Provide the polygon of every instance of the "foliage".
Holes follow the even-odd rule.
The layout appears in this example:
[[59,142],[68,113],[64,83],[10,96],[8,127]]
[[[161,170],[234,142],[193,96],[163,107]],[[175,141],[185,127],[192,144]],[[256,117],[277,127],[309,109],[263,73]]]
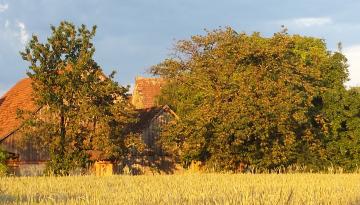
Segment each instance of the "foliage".
[[324,103],[329,103],[322,99],[332,91],[337,91],[347,77],[346,60],[342,54],[329,52],[323,40],[315,38],[288,34],[284,31],[275,34],[271,37],[262,37],[258,32],[251,35],[239,33],[230,28],[208,32],[206,36],[194,36],[189,40],[179,41],[175,48],[175,55],[152,68],[151,72],[166,79],[169,83],[163,90],[159,100],[160,104],[167,104],[179,115],[180,119],[176,124],[171,124],[164,129],[161,141],[168,150],[175,151],[185,165],[194,160],[204,161],[207,167],[217,170],[236,170],[242,164],[268,169],[295,164],[305,164],[316,169],[321,169],[330,164],[327,154],[328,149],[326,145],[330,136],[328,132],[329,124],[323,111]]
[[328,92],[324,97],[324,108],[323,110],[324,114],[330,123],[327,144],[328,156],[330,161],[336,166],[342,167],[346,170],[356,170],[360,164],[360,102],[360,94],[356,88],[348,90],[343,90],[340,92]]
[[101,151],[100,159],[113,159],[125,152],[124,143],[125,137],[124,132],[126,124],[133,121],[134,112],[126,97],[127,87],[120,86],[113,80],[114,72],[109,76],[105,76],[101,69],[93,59],[95,50],[92,40],[95,35],[96,25],[89,31],[84,24],[78,28],[68,22],[61,22],[58,27],[51,26],[52,33],[45,44],[38,41],[38,37],[34,35],[26,48],[21,54],[24,60],[30,63],[28,75],[33,81],[33,87],[35,94],[35,101],[40,110],[37,114],[32,116],[27,122],[26,134],[31,139],[36,139],[34,143],[48,149],[50,157],[49,168],[57,174],[61,173],[66,174],[72,169],[79,167],[85,167],[90,157],[89,153]]
[[331,204],[335,205],[342,204],[358,204],[360,187],[358,183],[360,179],[360,174],[185,174],[187,175],[155,176],[114,176],[101,178],[92,176],[48,177],[1,178],[0,183],[0,190],[5,186],[4,193],[0,194],[0,204],[100,204],[216,204],[262,204],[266,205],[281,204]]
[[2,150],[0,148],[0,176],[2,176],[6,175],[7,171],[8,171],[8,167],[7,167],[5,162],[7,158],[6,153]]

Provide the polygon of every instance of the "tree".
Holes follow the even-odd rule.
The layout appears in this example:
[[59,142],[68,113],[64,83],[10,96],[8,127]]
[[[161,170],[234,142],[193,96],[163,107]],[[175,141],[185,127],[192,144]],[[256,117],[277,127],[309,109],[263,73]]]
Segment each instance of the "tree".
[[[179,114],[180,120],[175,124],[171,124],[164,129],[161,140],[165,148],[177,153],[186,165],[190,160],[199,160],[204,162],[207,167],[217,170],[235,170],[242,164],[252,165],[261,168],[271,169],[292,164],[305,164],[317,169],[328,165],[325,142],[327,125],[321,111],[322,107],[316,103],[329,88],[331,81],[341,82],[342,78],[347,77],[345,59],[340,53],[332,53],[328,51],[323,40],[315,38],[287,34],[286,31],[280,32],[269,38],[263,37],[258,33],[247,35],[243,33],[238,33],[230,28],[208,32],[206,36],[192,36],[190,40],[179,41],[175,48],[175,55],[152,68],[151,72],[166,79],[169,83],[162,91],[159,102],[163,104],[167,104]],[[327,74],[335,71],[341,73],[337,76]],[[336,66],[337,70],[332,68]]]
[[[315,107],[322,117],[323,121],[323,124],[326,124],[326,130],[323,132],[326,149],[327,160],[334,166],[343,168],[346,171],[353,171],[358,168],[360,161],[360,96],[359,89],[355,87],[350,89],[345,88],[344,84],[348,79],[347,65],[344,63],[348,60],[340,53],[334,53],[329,60],[329,62],[322,68],[323,72],[322,76],[324,85],[327,89],[314,100]],[[339,44],[339,49],[341,52],[341,44]]]
[[341,167],[348,171],[353,171],[359,168],[360,162],[360,94],[357,88],[353,88],[348,90],[343,89],[329,92],[324,95],[324,105],[323,114],[329,122],[329,129],[327,143],[327,148],[329,160],[334,165],[332,166]]
[[118,157],[124,150],[124,131],[127,123],[133,121],[134,112],[126,97],[127,87],[120,86],[113,80],[114,72],[109,76],[105,76],[101,69],[93,59],[95,50],[92,40],[95,35],[96,25],[90,30],[84,25],[77,28],[71,23],[62,21],[58,27],[51,26],[52,33],[45,44],[38,41],[38,37],[34,35],[26,48],[21,54],[24,60],[30,63],[28,75],[33,81],[32,85],[35,93],[35,103],[42,110],[27,121],[27,126],[24,130],[29,139],[37,139],[36,144],[40,144],[48,149],[50,156],[49,168],[57,174],[61,173],[66,174],[71,170],[80,167],[85,167],[89,159],[89,151],[95,152],[100,151],[103,158],[109,159]]

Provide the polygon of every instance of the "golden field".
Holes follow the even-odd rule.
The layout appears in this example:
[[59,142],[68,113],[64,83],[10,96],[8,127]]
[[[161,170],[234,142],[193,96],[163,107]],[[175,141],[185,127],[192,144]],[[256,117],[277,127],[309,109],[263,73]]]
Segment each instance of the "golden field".
[[0,204],[272,204],[360,204],[360,174],[184,174],[178,175],[132,176],[110,176],[106,177],[86,176],[54,177],[12,177],[0,178]]

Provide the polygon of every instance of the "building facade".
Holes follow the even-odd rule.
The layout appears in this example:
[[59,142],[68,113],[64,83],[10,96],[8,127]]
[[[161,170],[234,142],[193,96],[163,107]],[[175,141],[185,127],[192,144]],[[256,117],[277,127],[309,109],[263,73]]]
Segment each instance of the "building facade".
[[[24,143],[22,139],[24,138],[23,134],[21,130],[23,126],[23,119],[19,118],[18,111],[23,110],[30,113],[36,114],[42,111],[36,107],[33,98],[32,80],[27,78],[20,81],[5,94],[0,100],[0,148],[9,154],[8,165],[11,171],[15,175],[42,175],[49,157],[45,150],[41,150],[28,143]],[[176,114],[166,105],[158,105],[157,98],[166,82],[160,78],[146,78],[138,77],[135,81],[135,86],[132,95],[129,99],[139,113],[139,121],[135,124],[136,132],[140,133],[143,141],[150,151],[148,153],[151,155],[162,155],[161,149],[155,144],[160,134],[163,125],[177,118]]]
[[33,99],[32,81],[28,78],[27,78],[20,81],[13,87],[2,97],[0,99],[0,148],[5,151],[6,151],[9,157],[8,161],[8,165],[12,174],[25,176],[30,175],[39,175],[44,171],[46,162],[49,159],[47,154],[43,150],[39,150],[31,144],[27,143],[22,140],[23,136],[21,132],[23,124],[23,121],[18,114],[19,110],[34,113],[38,112],[40,110],[35,105]]

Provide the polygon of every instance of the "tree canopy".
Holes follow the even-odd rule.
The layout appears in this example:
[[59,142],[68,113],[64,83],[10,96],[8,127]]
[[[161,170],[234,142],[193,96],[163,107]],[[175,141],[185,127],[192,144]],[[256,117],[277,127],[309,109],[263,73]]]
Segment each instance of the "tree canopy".
[[[338,137],[337,131],[341,126],[332,112],[347,106],[348,110],[341,111],[348,124],[347,128],[352,134],[347,133],[346,137],[358,138],[357,131],[358,118],[355,119],[351,116],[358,116],[358,103],[348,95],[358,95],[358,93],[346,91],[343,84],[348,78],[345,56],[338,52],[329,52],[323,39],[288,34],[285,30],[270,37],[262,37],[258,32],[251,35],[239,33],[230,28],[211,31],[203,36],[192,36],[190,40],[179,41],[174,48],[174,56],[151,68],[151,72],[164,78],[169,82],[158,99],[161,104],[167,104],[181,117],[177,123],[169,124],[162,132],[161,142],[168,151],[177,155],[186,165],[192,160],[202,161],[210,168],[216,170],[236,170],[243,164],[269,169],[296,164],[306,165],[315,169],[322,169],[335,161],[330,152],[336,152],[338,146],[352,149],[351,141],[334,145],[328,142]],[[333,93],[349,96],[344,106],[338,108]]]
[[[157,101],[163,105],[169,105],[180,118],[161,127],[161,136],[158,141],[167,153],[172,154],[187,166],[194,160],[203,162],[207,168],[217,171],[226,170],[240,170],[244,165],[263,169],[275,169],[296,164],[304,165],[314,170],[321,170],[331,166],[338,166],[348,170],[355,170],[360,162],[360,93],[358,88],[346,89],[344,83],[348,78],[346,59],[341,52],[329,51],[323,39],[289,34],[284,30],[269,37],[261,36],[259,32],[251,34],[239,33],[230,28],[207,31],[206,35],[197,35],[188,40],[181,40],[175,46],[173,56],[152,67],[150,73],[163,77],[167,83]],[[34,99],[40,110],[26,121],[25,133],[33,143],[47,149],[50,155],[49,168],[56,173],[68,173],[72,169],[86,166],[90,159],[91,153],[97,153],[97,159],[118,159],[128,151],[127,143],[137,144],[141,136],[130,133],[127,128],[136,120],[136,112],[127,97],[128,87],[124,87],[113,81],[114,73],[106,77],[99,65],[93,60],[95,49],[92,41],[95,35],[96,26],[89,30],[84,24],[77,28],[70,22],[61,22],[58,27],[51,26],[52,35],[42,44],[35,35],[21,54],[24,60],[30,63],[28,75],[33,81]],[[138,139],[132,143],[131,136]]]
[[96,26],[89,30],[84,24],[77,28],[71,23],[62,21],[58,27],[51,26],[52,33],[45,43],[41,43],[37,36],[33,36],[26,48],[21,54],[24,60],[30,63],[28,75],[33,81],[34,99],[41,111],[26,122],[29,129],[24,129],[27,135],[36,140],[36,144],[48,149],[50,156],[49,168],[58,173],[66,173],[78,167],[85,167],[92,152],[100,153],[102,159],[110,159],[122,154],[125,140],[124,134],[125,126],[134,120],[134,112],[126,97],[127,87],[121,86],[113,80],[114,72],[109,76],[105,75],[99,65],[94,61],[93,57],[95,50],[92,40],[95,36]]

